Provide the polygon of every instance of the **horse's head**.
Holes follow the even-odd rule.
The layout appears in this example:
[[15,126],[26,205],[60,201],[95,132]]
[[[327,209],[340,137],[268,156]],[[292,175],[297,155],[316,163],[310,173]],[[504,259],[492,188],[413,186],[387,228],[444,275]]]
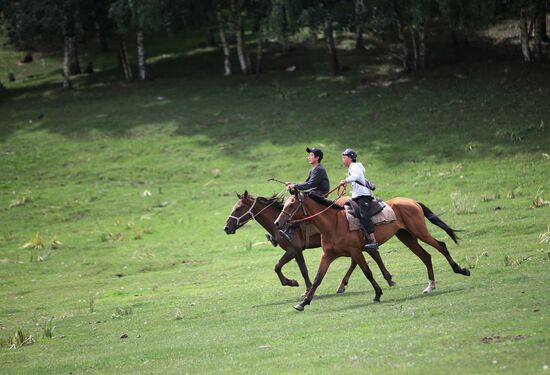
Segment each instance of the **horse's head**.
[[279,229],[285,228],[288,223],[292,220],[296,220],[304,218],[306,215],[305,209],[303,207],[304,199],[304,195],[297,191],[295,191],[292,195],[288,197],[284,203],[283,209],[277,218],[274,223]]
[[224,231],[228,234],[233,234],[249,220],[254,218],[254,213],[253,215],[252,210],[257,200],[251,197],[246,190],[242,195],[236,193],[238,200],[234,206],[231,213],[228,218],[224,227]]

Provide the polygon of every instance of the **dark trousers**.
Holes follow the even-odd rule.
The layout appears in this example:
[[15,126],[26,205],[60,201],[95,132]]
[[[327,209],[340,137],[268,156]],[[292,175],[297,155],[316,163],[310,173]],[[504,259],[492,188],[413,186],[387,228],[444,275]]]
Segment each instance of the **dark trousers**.
[[368,234],[374,233],[374,225],[371,219],[370,211],[370,204],[373,198],[374,197],[368,196],[360,196],[352,199],[359,205],[360,209],[360,220],[361,224]]

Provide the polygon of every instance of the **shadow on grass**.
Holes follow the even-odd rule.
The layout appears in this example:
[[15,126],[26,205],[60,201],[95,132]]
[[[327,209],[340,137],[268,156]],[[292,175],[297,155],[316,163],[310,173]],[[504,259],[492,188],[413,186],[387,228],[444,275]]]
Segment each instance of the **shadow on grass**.
[[[274,145],[306,144],[328,142],[339,148],[353,146],[361,151],[374,150],[389,166],[426,160],[453,161],[460,157],[473,159],[484,156],[498,146],[525,151],[536,147],[544,136],[534,128],[525,130],[525,124],[537,124],[544,118],[550,118],[550,109],[542,104],[547,98],[550,76],[546,67],[503,63],[490,65],[448,65],[407,77],[400,84],[390,78],[375,79],[382,77],[377,68],[384,65],[395,66],[396,61],[377,46],[365,51],[341,51],[342,62],[351,67],[343,76],[332,77],[325,74],[324,48],[300,48],[286,53],[271,45],[265,56],[265,71],[262,75],[222,77],[220,71],[222,56],[219,50],[208,50],[156,59],[150,66],[151,81],[125,83],[116,68],[75,79],[75,89],[68,92],[53,84],[13,90],[4,100],[6,108],[0,113],[10,112],[9,121],[3,121],[0,127],[0,140],[6,141],[15,130],[44,130],[70,137],[86,138],[90,136],[127,137],[163,133],[176,137],[202,137],[199,143],[206,147],[223,145],[223,153],[240,159],[249,157],[248,153],[264,141]],[[489,41],[480,39],[474,51],[486,52]],[[295,73],[285,72],[287,66],[297,66]],[[523,129],[520,142],[510,142]],[[494,135],[500,129],[505,129],[500,138]],[[134,133],[138,129],[148,127],[149,131]],[[365,79],[365,72],[372,75],[372,79]]]
[[[313,304],[315,300],[319,300],[335,298],[342,298],[345,296],[361,295],[365,295],[367,292],[361,292],[357,291],[355,292],[347,292],[343,294],[339,294],[335,292],[332,294],[324,294],[316,295],[312,302]],[[265,304],[256,305],[250,306],[253,308],[259,308],[272,306],[276,306],[290,304],[295,304],[301,301],[299,297],[294,300],[279,301],[271,303]]]
[[[461,292],[465,290],[464,288],[456,288],[440,291],[437,290],[429,294],[423,294],[420,292],[410,296],[399,298],[384,298],[388,293],[383,295],[380,303],[371,302],[374,295],[373,291],[353,292],[346,292],[343,294],[333,293],[335,294],[322,294],[314,297],[312,304],[317,300],[331,299],[336,298],[343,298],[346,296],[350,296],[361,295],[366,297],[367,301],[363,304],[358,304],[346,306],[338,309],[329,309],[325,311],[341,311],[359,308],[364,308],[373,305],[388,305],[402,303],[424,298],[436,298],[441,295]],[[279,301],[271,303],[250,306],[253,308],[259,308],[292,304],[299,303],[302,299],[298,298],[295,300],[291,300]]]
[[[453,289],[441,291],[435,291],[429,294],[423,294],[420,292],[413,295],[407,297],[397,298],[398,299],[389,298],[385,299],[383,295],[380,304],[387,305],[395,304],[400,303],[407,302],[415,300],[422,298],[436,298],[439,296],[454,293],[460,292],[464,290],[463,288],[456,288],[458,289]],[[352,305],[346,308],[347,309],[361,308],[370,305],[376,305],[373,301],[368,301],[364,304],[360,304]]]

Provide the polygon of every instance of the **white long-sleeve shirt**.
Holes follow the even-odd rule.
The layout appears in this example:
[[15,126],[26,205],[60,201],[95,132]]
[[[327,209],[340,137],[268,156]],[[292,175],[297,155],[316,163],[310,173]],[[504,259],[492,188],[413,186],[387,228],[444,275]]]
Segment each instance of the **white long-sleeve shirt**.
[[352,184],[352,199],[360,196],[373,196],[372,190],[363,185],[366,185],[365,169],[361,162],[354,162],[349,165],[348,170],[348,176],[345,181]]

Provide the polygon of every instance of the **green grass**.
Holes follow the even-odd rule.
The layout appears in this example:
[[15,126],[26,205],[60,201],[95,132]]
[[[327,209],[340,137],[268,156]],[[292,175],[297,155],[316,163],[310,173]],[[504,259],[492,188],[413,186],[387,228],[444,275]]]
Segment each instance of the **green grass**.
[[[336,79],[323,75],[322,50],[268,56],[265,75],[221,78],[219,52],[182,53],[177,52],[150,65],[153,82],[124,84],[107,55],[104,72],[75,79],[75,90],[64,93],[54,73],[45,72],[45,81],[8,86],[0,101],[0,358],[1,373],[335,373],[417,374],[436,373],[543,373],[550,362],[549,244],[539,236],[548,231],[550,206],[531,208],[537,193],[550,200],[550,138],[549,73],[547,65],[528,66],[512,62],[442,66],[388,87],[360,85],[361,71],[384,69],[369,52],[348,51],[342,58],[353,70]],[[305,146],[323,146],[325,163],[333,185],[345,175],[338,156],[345,147],[355,147],[381,197],[408,196],[426,204],[452,227],[465,230],[459,247],[443,232],[430,225],[431,232],[446,243],[461,266],[474,262],[471,278],[454,275],[443,257],[430,248],[438,285],[433,295],[420,295],[428,279],[422,263],[398,241],[392,240],[380,250],[398,286],[385,287],[381,305],[372,304],[373,290],[358,271],[343,296],[334,292],[349,263],[346,258],[334,262],[311,305],[301,314],[292,309],[304,289],[281,287],[272,268],[282,253],[264,241],[262,229],[253,222],[229,237],[221,230],[236,199],[234,191],[266,196],[281,190],[281,185],[265,182],[269,177],[299,181],[307,176]],[[17,330],[34,339],[33,345],[10,347]],[[321,250],[307,250],[305,256],[313,278]],[[290,263],[283,272],[302,282],[297,266]],[[44,245],[24,248],[38,233]],[[295,73],[283,72],[290,63],[299,66]],[[505,256],[521,260],[507,266]],[[62,242],[54,250],[51,241]]]

